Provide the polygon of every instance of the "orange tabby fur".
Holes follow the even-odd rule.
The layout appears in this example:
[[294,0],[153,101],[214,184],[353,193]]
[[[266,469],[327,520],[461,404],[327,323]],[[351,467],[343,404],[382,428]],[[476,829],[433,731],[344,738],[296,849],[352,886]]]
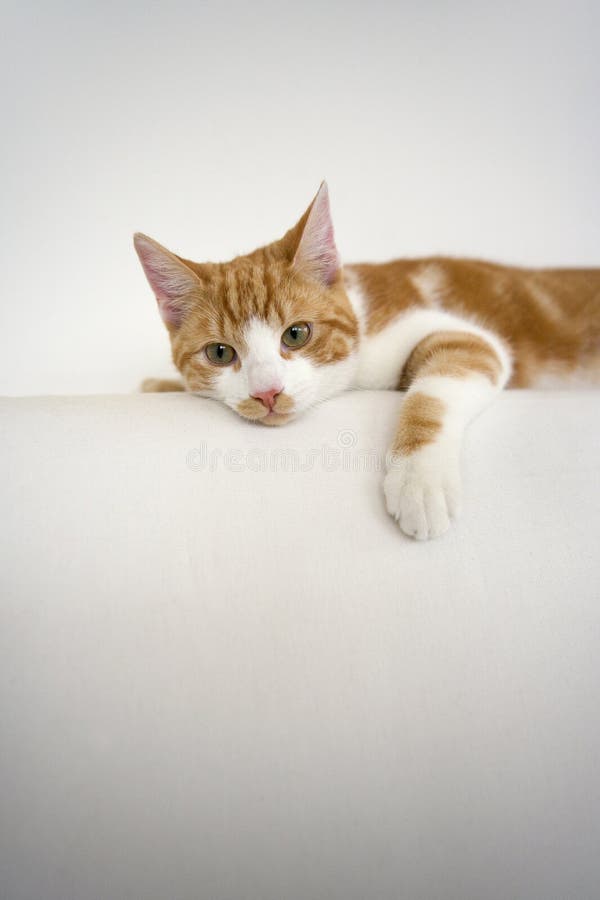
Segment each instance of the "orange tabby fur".
[[[359,277],[369,301],[368,333],[378,332],[407,308],[436,306],[460,315],[467,315],[499,334],[511,347],[514,368],[508,387],[530,387],[544,370],[565,376],[577,369],[582,369],[600,382],[600,269],[528,269],[472,260],[432,257],[414,260],[399,260],[378,264],[358,264],[350,267]],[[434,299],[419,287],[419,277],[425,272],[432,273],[436,282]]]
[[[348,387],[397,388],[408,391],[391,448],[391,462],[384,484],[387,508],[405,533],[421,539],[442,534],[459,505],[458,455],[465,426],[502,387],[532,387],[548,376],[581,377],[600,384],[600,269],[529,269],[472,260],[434,257],[341,267],[334,242],[327,190],[324,184],[299,222],[278,241],[226,263],[198,263],[179,257],[142,235],[135,236],[136,247],[170,334],[173,359],[188,390],[221,400],[248,420],[282,426],[300,411]],[[309,340],[290,349],[281,336],[296,323],[301,323]],[[224,344],[231,351],[225,368],[209,358],[207,347]],[[181,390],[175,382],[145,381],[144,390]]]
[[[367,333],[377,333],[408,309],[433,306],[471,317],[500,335],[512,349],[513,369],[508,387],[530,387],[544,370],[563,377],[579,369],[600,382],[600,269],[526,269],[471,260],[435,257],[374,264],[353,264],[347,268],[357,274],[368,300]],[[202,303],[194,307],[180,329],[171,329],[173,362],[187,377],[191,391],[207,387],[216,373],[193,360],[200,344],[211,340],[243,345],[242,324],[251,315],[272,317],[275,310],[281,321],[294,318],[293,307],[302,304],[303,311],[331,329],[322,329],[306,350],[319,365],[342,359],[358,340],[358,325],[344,300],[343,276],[326,291],[317,291],[308,278],[299,291],[297,282],[291,287],[287,269],[288,250],[306,217],[280,241],[224,264],[198,263],[176,257],[198,275],[203,289]],[[420,274],[434,271],[437,281],[435,301],[419,288]],[[143,391],[177,390],[176,383],[147,379]],[[409,362],[398,388],[407,389],[415,362]],[[474,361],[479,351],[474,347],[470,351]]]
[[294,309],[301,305],[304,317],[318,324],[306,352],[319,366],[333,363],[347,356],[358,342],[358,324],[346,300],[341,277],[326,289],[299,275],[292,280],[289,273],[289,259],[302,231],[304,217],[282,240],[224,264],[198,263],[177,257],[197,275],[201,284],[202,302],[193,307],[181,326],[171,330],[173,360],[186,379],[190,390],[199,390],[209,387],[216,373],[197,357],[198,346],[213,341],[222,341],[242,349],[245,345],[243,326],[249,318],[256,317],[277,323],[296,320]]
[[391,448],[393,454],[408,455],[435,440],[442,427],[444,408],[444,404],[439,399],[420,392],[414,392],[409,396],[404,404],[401,417]]

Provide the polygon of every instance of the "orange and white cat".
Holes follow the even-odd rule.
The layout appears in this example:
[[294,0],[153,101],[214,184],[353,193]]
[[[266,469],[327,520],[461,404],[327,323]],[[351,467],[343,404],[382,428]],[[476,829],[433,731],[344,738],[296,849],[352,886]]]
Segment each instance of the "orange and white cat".
[[145,235],[135,234],[134,244],[171,338],[173,359],[184,383],[146,380],[143,390],[185,390],[222,401],[246,419],[268,425],[282,425],[314,405],[347,389],[401,389],[406,395],[388,457],[388,469],[383,485],[388,510],[406,534],[421,540],[444,534],[460,503],[459,457],[465,426],[504,387],[538,387],[556,379],[600,384],[600,269],[523,269],[476,261],[435,257],[375,264],[341,265],[334,238],[326,183],[296,226],[278,241],[226,263],[196,263],[178,257]]

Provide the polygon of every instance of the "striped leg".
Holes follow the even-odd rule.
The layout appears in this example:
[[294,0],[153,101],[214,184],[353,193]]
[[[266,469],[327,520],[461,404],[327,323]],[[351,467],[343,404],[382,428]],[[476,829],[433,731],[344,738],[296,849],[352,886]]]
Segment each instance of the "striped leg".
[[447,331],[431,334],[415,347],[404,369],[403,385],[409,386],[388,459],[388,471],[383,485],[388,512],[397,520],[404,534],[423,540],[441,535],[448,529],[451,518],[458,513],[460,498],[459,458],[465,427],[492,399],[507,382],[510,372],[510,361],[503,347],[493,338],[487,339],[479,334],[464,331]]

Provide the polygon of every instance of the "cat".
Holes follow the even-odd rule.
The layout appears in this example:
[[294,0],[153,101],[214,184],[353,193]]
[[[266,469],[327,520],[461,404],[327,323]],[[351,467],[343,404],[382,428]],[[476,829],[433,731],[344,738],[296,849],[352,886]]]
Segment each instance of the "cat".
[[438,257],[342,266],[334,238],[327,185],[325,181],[299,222],[282,239],[226,263],[195,263],[175,255],[141,232],[134,235],[134,245],[170,336],[173,360],[184,382],[146,380],[142,390],[186,390],[221,401],[248,420],[279,427],[317,403],[350,388],[404,390],[406,394],[388,456],[383,489],[388,510],[406,535],[423,540],[444,534],[460,508],[459,455],[466,425],[504,388],[547,386],[552,379],[600,384],[600,269],[524,269],[471,260]]

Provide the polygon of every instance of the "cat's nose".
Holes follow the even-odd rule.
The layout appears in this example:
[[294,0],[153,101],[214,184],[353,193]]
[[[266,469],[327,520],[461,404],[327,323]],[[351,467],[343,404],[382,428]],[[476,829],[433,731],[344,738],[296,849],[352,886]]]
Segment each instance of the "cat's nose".
[[276,397],[281,393],[282,388],[278,387],[266,391],[256,392],[252,395],[255,399],[259,399],[267,409],[272,410],[274,406]]

